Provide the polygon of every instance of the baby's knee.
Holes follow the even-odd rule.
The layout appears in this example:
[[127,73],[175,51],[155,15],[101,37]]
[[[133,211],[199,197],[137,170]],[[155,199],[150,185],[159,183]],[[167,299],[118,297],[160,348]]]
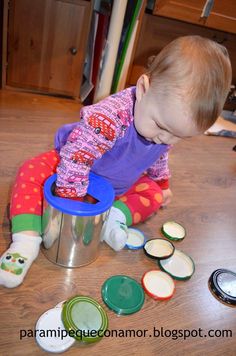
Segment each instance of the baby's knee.
[[[23,173],[34,167],[33,163],[33,159],[29,159],[25,161],[20,165],[20,166],[18,170],[19,175],[21,173]],[[21,175],[22,177],[22,174]]]
[[141,193],[141,196],[144,198],[149,200],[154,209],[158,210],[160,207],[163,201],[163,194],[162,190],[158,184],[156,182],[152,181],[153,182],[149,183],[149,188]]

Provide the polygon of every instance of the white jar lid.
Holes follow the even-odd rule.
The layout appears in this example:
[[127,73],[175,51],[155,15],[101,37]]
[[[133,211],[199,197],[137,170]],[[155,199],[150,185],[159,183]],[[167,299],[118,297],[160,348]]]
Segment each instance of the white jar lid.
[[148,295],[154,299],[159,300],[165,300],[170,299],[173,295],[175,288],[175,284],[173,280],[167,273],[157,270],[152,270],[145,272],[142,278],[142,285],[145,291]]
[[183,251],[175,249],[175,251],[173,255],[169,258],[158,262],[161,269],[166,272],[173,278],[177,280],[186,280],[190,278],[193,274],[195,270],[195,266],[194,262],[191,257],[184,253]]
[[151,258],[156,259],[164,259],[168,258],[173,255],[175,248],[173,244],[169,241],[164,239],[158,238],[154,239],[151,239],[146,242],[143,248],[146,255]]
[[57,353],[63,352],[67,350],[74,344],[76,340],[69,336],[63,324],[61,317],[62,311],[62,307],[57,307],[47,311],[41,315],[36,324],[35,329],[36,336],[35,337],[38,344],[42,349],[48,352]]
[[128,231],[128,238],[126,243],[126,247],[133,250],[141,249],[144,245],[146,241],[146,239],[144,235],[140,230],[133,228],[128,228],[127,233]]

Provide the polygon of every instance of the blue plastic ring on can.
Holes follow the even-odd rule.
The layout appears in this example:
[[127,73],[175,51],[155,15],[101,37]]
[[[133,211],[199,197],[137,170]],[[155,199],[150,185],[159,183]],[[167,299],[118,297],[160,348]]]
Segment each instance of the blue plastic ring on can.
[[90,171],[89,178],[89,184],[88,188],[87,193],[93,197],[98,201],[94,204],[74,200],[55,196],[52,191],[52,189],[57,177],[56,173],[47,179],[44,185],[44,196],[47,202],[53,207],[64,213],[72,215],[81,216],[93,216],[98,215],[110,209],[114,200],[115,195],[114,190],[112,186],[106,179],[95,174]]

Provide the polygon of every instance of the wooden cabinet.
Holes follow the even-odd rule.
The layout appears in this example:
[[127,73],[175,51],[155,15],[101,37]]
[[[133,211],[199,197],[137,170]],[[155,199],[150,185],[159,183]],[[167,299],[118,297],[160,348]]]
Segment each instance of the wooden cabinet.
[[154,15],[165,16],[171,18],[177,19],[193,23],[199,23],[202,11],[203,8],[206,1],[207,0],[188,0],[190,1],[180,0],[175,1],[169,0],[156,0],[153,12]]
[[33,0],[10,0],[9,5],[9,12],[7,46],[6,86],[27,89],[45,93],[59,94],[78,97],[82,78],[85,53],[92,9],[92,5],[90,1],[77,0]]
[[[220,30],[226,31],[232,33],[236,33],[236,0],[225,0],[227,1],[218,0],[156,0],[153,12],[154,15],[165,16],[171,18],[177,19],[196,24]],[[204,12],[208,7],[211,10]]]
[[[205,22],[200,23],[199,20],[206,0],[191,0],[187,1],[181,0],[157,0],[153,12],[159,15],[154,15],[145,13],[143,19],[139,37],[138,39],[133,62],[131,66],[130,73],[127,84],[131,85],[135,84],[139,76],[144,72],[147,62],[148,57],[152,55],[156,55],[163,47],[176,38],[180,36],[191,35],[198,35],[209,38],[223,44],[228,50],[232,65],[233,73],[233,83],[236,83],[236,0],[220,1],[216,0],[208,18],[205,18]],[[224,27],[225,31],[221,31]]]

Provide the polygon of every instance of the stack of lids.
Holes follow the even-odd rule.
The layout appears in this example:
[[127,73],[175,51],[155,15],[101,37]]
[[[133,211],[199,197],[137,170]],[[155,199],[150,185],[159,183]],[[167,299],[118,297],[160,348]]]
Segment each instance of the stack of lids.
[[108,318],[106,313],[102,306],[95,300],[89,297],[79,295],[60,303],[40,316],[35,327],[36,340],[40,347],[46,351],[56,353],[63,352],[70,348],[75,342],[76,340],[88,343],[99,341],[103,336],[108,326]]
[[161,270],[151,270],[145,273],[142,278],[142,284],[144,289],[147,294],[157,300],[166,300],[172,297],[175,289],[175,284],[173,279],[178,280],[187,280],[193,275],[195,268],[193,260],[186,254],[180,250],[177,250],[171,241],[180,241],[185,237],[186,233],[184,228],[179,224],[173,221],[165,223],[162,227],[162,233],[170,240],[159,238],[147,240],[143,247],[143,249],[145,254],[152,259],[156,260]]

